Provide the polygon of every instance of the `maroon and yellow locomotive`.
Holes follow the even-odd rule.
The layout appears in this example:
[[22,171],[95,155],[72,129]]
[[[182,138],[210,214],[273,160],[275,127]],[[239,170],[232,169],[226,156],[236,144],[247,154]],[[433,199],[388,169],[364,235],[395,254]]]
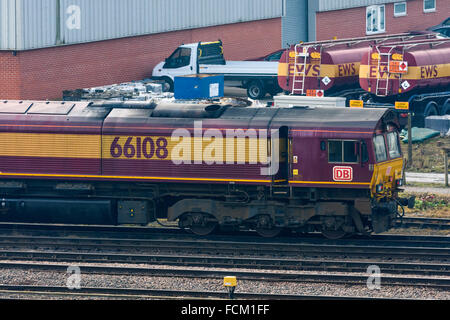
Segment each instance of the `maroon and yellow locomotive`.
[[200,235],[209,234],[218,226],[254,229],[263,236],[275,236],[284,228],[305,232],[318,231],[333,239],[351,233],[382,232],[391,228],[397,217],[399,205],[406,205],[408,201],[397,196],[402,182],[402,155],[399,143],[397,120],[392,112],[386,109],[314,108],[304,107],[282,108],[253,108],[219,104],[197,105],[159,105],[144,103],[36,102],[4,101],[0,103],[0,220],[11,221],[101,224],[130,224],[145,225],[159,218],[165,218]]

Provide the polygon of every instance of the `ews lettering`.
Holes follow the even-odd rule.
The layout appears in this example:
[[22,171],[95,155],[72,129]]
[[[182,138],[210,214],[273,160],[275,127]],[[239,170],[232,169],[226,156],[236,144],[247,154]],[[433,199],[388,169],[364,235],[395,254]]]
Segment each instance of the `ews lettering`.
[[351,64],[344,64],[338,65],[338,71],[339,77],[352,76],[357,74],[356,65],[353,63],[349,63]]
[[380,68],[378,71],[378,66],[374,66],[372,64],[369,68],[369,78],[376,79],[376,78],[385,79],[389,76],[389,78],[399,79],[402,76],[399,74],[390,74],[388,68],[388,66],[380,66]]
[[[306,70],[305,67],[302,63],[301,65],[297,65],[296,72],[297,75],[301,75],[305,72],[306,76],[313,77],[319,77],[320,75],[320,65],[316,64],[317,65],[310,65],[312,64],[306,65]],[[294,73],[294,66],[292,65],[290,65],[290,74],[293,75]]]
[[437,65],[431,65],[429,66],[422,66],[420,70],[421,70],[421,79],[436,78],[438,77],[438,69]]

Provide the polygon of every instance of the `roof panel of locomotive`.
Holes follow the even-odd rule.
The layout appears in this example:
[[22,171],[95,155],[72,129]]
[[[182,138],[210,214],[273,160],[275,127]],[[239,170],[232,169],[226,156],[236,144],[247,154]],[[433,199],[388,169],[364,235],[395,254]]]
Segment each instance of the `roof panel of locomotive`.
[[[199,117],[190,117],[189,109],[180,117],[155,117],[155,105],[151,108],[110,108],[94,106],[87,102],[12,102],[0,102],[0,119],[16,120],[37,120],[41,118],[57,122],[88,122],[104,120],[105,126],[116,127],[136,126],[147,127],[182,128],[193,127],[195,121],[202,121],[204,127],[227,128],[243,127],[242,128],[287,126],[291,128],[364,128],[373,132],[385,114],[387,109],[365,109],[321,107],[263,108],[221,106],[222,110],[208,118],[208,113]],[[183,107],[174,105],[174,109]],[[199,106],[199,110],[203,107]]]

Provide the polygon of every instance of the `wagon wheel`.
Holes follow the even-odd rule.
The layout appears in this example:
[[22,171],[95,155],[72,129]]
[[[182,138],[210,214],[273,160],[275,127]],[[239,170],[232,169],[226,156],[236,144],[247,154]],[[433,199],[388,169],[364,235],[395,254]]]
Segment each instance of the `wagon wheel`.
[[322,235],[331,240],[336,240],[344,238],[347,234],[345,231],[341,230],[323,230],[322,233]]
[[218,225],[218,221],[215,218],[208,214],[200,213],[190,213],[184,215],[183,218],[186,222],[184,225],[189,228],[191,232],[199,236],[205,236],[210,234],[215,231]]

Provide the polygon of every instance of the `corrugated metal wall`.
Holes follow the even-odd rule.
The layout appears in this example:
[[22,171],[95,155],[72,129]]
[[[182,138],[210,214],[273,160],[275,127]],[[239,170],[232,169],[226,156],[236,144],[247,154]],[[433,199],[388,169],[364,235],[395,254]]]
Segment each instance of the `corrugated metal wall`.
[[316,0],[319,1],[319,12],[325,11],[329,11],[345,9],[350,8],[367,6],[398,2],[405,1],[410,1],[408,0],[338,0],[340,1],[332,0]]
[[285,15],[282,20],[282,37],[283,47],[287,44],[293,44],[298,43],[301,41],[305,42],[308,41],[308,0],[286,0],[285,3],[286,6],[285,11]]
[[22,50],[53,46],[58,42],[62,44],[72,44],[132,36],[212,26],[217,25],[282,17],[282,0],[132,0],[0,0],[0,50]]

